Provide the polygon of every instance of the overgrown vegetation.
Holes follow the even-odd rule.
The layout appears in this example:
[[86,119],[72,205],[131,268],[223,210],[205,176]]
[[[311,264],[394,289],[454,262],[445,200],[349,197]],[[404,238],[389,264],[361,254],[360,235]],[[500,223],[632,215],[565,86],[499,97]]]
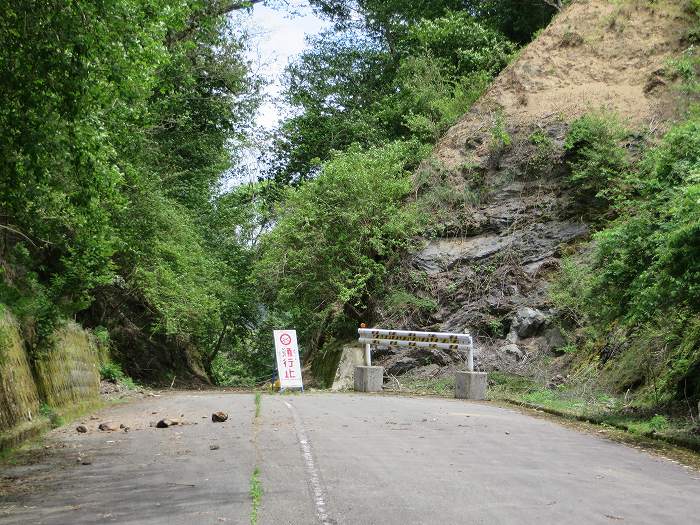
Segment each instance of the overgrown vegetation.
[[[276,134],[263,181],[230,188],[226,176],[242,174],[244,147],[259,100],[260,83],[243,57],[247,40],[227,15],[256,2],[131,0],[63,4],[13,0],[3,7],[0,22],[0,63],[7,76],[1,84],[0,239],[0,299],[21,321],[25,341],[34,359],[53,350],[53,335],[64,319],[75,319],[109,343],[113,359],[129,377],[163,381],[175,375],[247,386],[269,378],[274,369],[270,329],[296,326],[303,349],[314,351],[349,332],[359,320],[369,321],[387,289],[383,283],[426,223],[431,195],[410,195],[410,173],[427,154],[440,135],[466,111],[535,31],[547,23],[557,10],[541,0],[472,2],[449,0],[418,4],[409,1],[337,0],[310,3],[335,26],[317,38],[287,69],[285,96],[293,110]],[[392,294],[391,301],[430,311],[430,301]],[[102,371],[116,381],[128,381],[115,366]],[[460,198],[463,206],[479,197],[467,191]]]
[[269,303],[274,310],[286,312],[292,325],[300,327],[303,341],[319,347],[329,335],[349,333],[354,329],[357,320],[366,317],[375,293],[380,289],[391,259],[410,246],[411,240],[420,229],[420,215],[415,207],[404,205],[403,201],[411,189],[410,167],[422,152],[414,144],[394,142],[386,146],[364,150],[354,147],[328,162],[318,177],[292,193],[285,201],[285,210],[274,230],[263,239],[263,254],[256,271],[265,288]]
[[634,436],[658,439],[674,444],[700,451],[700,439],[696,434],[697,421],[680,412],[665,414],[656,413],[653,407],[642,409],[634,405],[632,397],[623,395],[614,395],[574,385],[563,385],[551,388],[524,377],[495,372],[490,374],[489,399],[510,402],[545,411],[566,418],[593,423],[606,427],[622,430]]
[[[353,335],[359,322],[372,322],[379,308],[392,304],[428,313],[436,302],[391,285],[391,275],[401,271],[398,261],[414,244],[418,234],[432,228],[431,223],[439,220],[436,212],[446,204],[465,209],[479,200],[478,192],[466,187],[462,194],[445,184],[437,185],[428,171],[425,187],[409,175],[430,152],[434,143],[481,95],[489,83],[515,55],[518,45],[549,20],[555,10],[540,2],[532,2],[533,12],[511,1],[469,4],[447,1],[418,6],[411,2],[337,1],[318,5],[334,21],[335,27],[312,41],[312,48],[302,54],[287,70],[285,94],[298,113],[283,123],[276,138],[269,177],[279,187],[299,187],[275,192],[279,202],[275,227],[262,237],[260,262],[256,265],[256,279],[263,284],[266,311],[299,328],[303,348],[324,355],[323,346]],[[516,12],[531,29],[529,33],[513,26]],[[500,141],[510,140],[501,123]],[[520,35],[511,40],[507,33]]]
[[[584,374],[578,379],[591,382],[608,391],[630,397],[629,405],[642,410],[656,410],[674,414],[681,411],[691,418],[700,396],[700,157],[700,117],[696,108],[690,108],[686,120],[675,125],[642,155],[630,155],[628,135],[614,120],[596,115],[587,116],[574,123],[567,139],[573,184],[582,191],[602,201],[612,212],[594,235],[592,247],[565,260],[553,297],[561,307],[571,343],[579,347],[574,353],[574,371],[595,370],[593,378]],[[684,77],[683,91],[692,92],[698,69],[695,61],[693,76]]]
[[251,498],[251,502],[250,525],[257,525],[258,521],[258,513],[262,497],[262,486],[259,478],[260,472],[258,467],[255,467],[250,479],[250,483],[249,494]]
[[119,384],[129,389],[135,389],[136,385],[133,380],[124,373],[121,366],[117,363],[111,362],[107,362],[100,366],[100,377],[102,380],[109,381],[116,384]]
[[570,156],[569,165],[571,172],[570,180],[577,190],[577,198],[598,208],[611,203],[618,197],[624,197],[625,190],[624,185],[627,181],[630,166],[629,155],[621,144],[629,133],[613,115],[599,114],[588,114],[574,121],[568,134],[564,146]]
[[235,232],[236,220],[222,222],[219,218],[240,203],[220,192],[223,174],[232,166],[256,105],[258,80],[251,75],[242,56],[245,36],[235,32],[224,14],[249,3],[142,0],[66,3],[12,1],[3,6],[0,21],[0,62],[6,75],[0,87],[3,102],[0,117],[2,160],[0,167],[0,273],[0,298],[22,321],[26,342],[34,355],[52,350],[51,335],[64,317],[76,317],[86,326],[103,326],[112,333],[115,355],[132,374],[154,377],[168,368],[184,368],[201,359],[206,368],[216,353],[234,343],[251,315],[247,261]]

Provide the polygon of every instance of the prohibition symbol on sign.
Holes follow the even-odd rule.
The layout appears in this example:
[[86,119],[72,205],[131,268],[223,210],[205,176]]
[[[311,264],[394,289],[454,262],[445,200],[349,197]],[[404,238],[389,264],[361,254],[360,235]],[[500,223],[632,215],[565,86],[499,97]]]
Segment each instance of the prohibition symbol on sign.
[[288,333],[283,333],[280,337],[280,342],[284,345],[289,345],[291,342],[291,338]]

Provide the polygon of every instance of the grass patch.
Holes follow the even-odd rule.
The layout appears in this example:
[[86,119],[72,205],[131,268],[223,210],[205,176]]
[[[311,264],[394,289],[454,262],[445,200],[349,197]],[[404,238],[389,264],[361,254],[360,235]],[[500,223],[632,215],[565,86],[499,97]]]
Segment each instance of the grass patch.
[[507,402],[539,410],[565,418],[591,423],[624,431],[632,436],[657,439],[698,452],[700,452],[700,426],[694,415],[666,414],[655,413],[652,408],[631,407],[622,396],[614,396],[599,392],[581,392],[571,387],[562,386],[554,388],[548,388],[544,385],[523,377],[497,372],[489,374],[488,396],[490,400]]
[[258,512],[263,492],[259,477],[260,472],[258,467],[255,467],[250,479],[250,487],[249,492],[252,503],[252,507],[250,517],[250,525],[257,525],[258,521]]
[[65,418],[54,408],[45,403],[40,406],[39,414],[43,417],[49,420],[50,424],[52,428],[57,428],[65,424]]
[[260,416],[261,406],[261,402],[262,396],[261,392],[256,392],[255,395],[255,418],[257,418]]
[[416,395],[431,395],[443,397],[454,397],[454,392],[455,382],[454,377],[440,378],[435,378],[401,377],[400,379],[392,380],[389,384],[385,386],[385,390]]
[[102,380],[104,380],[119,384],[132,391],[138,387],[131,377],[127,376],[123,371],[121,367],[118,363],[110,362],[103,363],[100,368],[100,376]]

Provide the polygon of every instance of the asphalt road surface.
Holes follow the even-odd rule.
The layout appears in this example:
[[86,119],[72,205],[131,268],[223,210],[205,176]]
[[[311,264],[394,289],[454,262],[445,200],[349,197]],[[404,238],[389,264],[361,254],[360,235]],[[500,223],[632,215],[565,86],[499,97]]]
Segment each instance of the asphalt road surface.
[[[79,435],[72,426],[52,432],[48,448],[33,464],[6,467],[1,471],[0,524],[240,524],[251,523],[250,480],[256,466],[263,492],[258,511],[259,524],[638,524],[675,524],[700,523],[700,473],[670,461],[602,438],[568,429],[549,421],[490,405],[448,399],[339,394],[263,395],[260,416],[256,418],[253,394],[175,393],[106,409],[95,419],[84,418],[91,431]],[[150,421],[183,415],[187,424],[165,429],[149,427]],[[126,424],[131,431],[101,432],[94,429],[103,420]],[[226,423],[211,423],[211,412],[224,410],[232,416]]]

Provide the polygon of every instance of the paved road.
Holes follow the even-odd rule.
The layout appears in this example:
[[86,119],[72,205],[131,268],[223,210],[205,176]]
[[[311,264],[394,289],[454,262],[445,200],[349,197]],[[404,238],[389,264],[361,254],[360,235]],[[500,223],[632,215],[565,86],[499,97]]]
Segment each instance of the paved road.
[[[80,436],[71,429],[54,432],[48,456],[35,465],[7,468],[0,474],[11,491],[0,498],[0,524],[77,524],[102,523],[155,524],[250,524],[251,499],[248,493],[251,474],[258,465],[264,492],[258,518],[260,524],[589,524],[593,523],[676,524],[700,522],[700,473],[599,437],[566,429],[554,423],[490,405],[445,399],[387,397],[344,394],[310,394],[286,396],[263,396],[261,416],[255,420],[253,395],[210,393],[200,394],[180,393],[108,409],[99,416],[127,424],[132,431],[107,434],[94,431]],[[183,414],[191,424],[167,429],[150,428],[147,422]],[[231,413],[229,422],[214,425],[207,417],[217,409]],[[92,463],[87,466],[77,462],[78,457]]]

